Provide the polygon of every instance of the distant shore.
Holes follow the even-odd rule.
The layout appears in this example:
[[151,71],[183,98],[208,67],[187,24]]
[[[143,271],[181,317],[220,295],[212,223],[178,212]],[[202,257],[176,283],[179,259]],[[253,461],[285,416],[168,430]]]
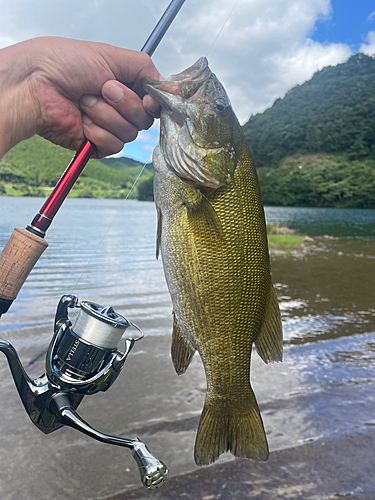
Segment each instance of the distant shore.
[[[86,185],[82,182],[78,182],[72,189],[68,196],[70,198],[82,198],[105,199],[123,199],[127,197],[134,199],[138,196],[136,190],[128,196],[131,189],[127,188],[115,188],[113,189],[100,186],[95,187]],[[53,188],[48,186],[30,186],[26,184],[10,184],[0,183],[0,196],[15,197],[36,197],[47,198],[52,192]]]

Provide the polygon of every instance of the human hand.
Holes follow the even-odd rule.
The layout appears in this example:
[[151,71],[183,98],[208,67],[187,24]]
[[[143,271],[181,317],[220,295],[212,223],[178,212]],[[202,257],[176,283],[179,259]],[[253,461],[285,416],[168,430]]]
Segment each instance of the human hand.
[[[159,116],[160,106],[139,88],[138,83],[142,77],[157,79],[161,78],[150,57],[143,53],[99,43],[52,37],[43,37],[25,41],[7,48],[0,50],[0,157],[15,144],[36,134],[46,138],[54,143],[70,149],[77,150],[86,138],[96,145],[96,157],[100,158],[120,151],[125,143],[135,139],[139,130],[147,129],[152,125],[154,118]],[[133,90],[123,84],[134,83]]]

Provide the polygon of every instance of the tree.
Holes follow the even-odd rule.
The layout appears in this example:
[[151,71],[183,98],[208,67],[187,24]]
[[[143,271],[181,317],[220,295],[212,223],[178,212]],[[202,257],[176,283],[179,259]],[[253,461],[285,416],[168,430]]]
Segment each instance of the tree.
[[138,200],[143,201],[154,201],[153,186],[153,177],[150,178],[140,183],[138,187]]

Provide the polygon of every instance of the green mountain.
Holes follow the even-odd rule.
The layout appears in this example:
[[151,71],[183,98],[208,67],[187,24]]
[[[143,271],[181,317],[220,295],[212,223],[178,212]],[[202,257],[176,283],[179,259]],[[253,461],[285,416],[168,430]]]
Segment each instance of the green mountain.
[[356,158],[375,154],[375,58],[359,53],[349,58],[347,62],[334,67],[329,66],[315,73],[312,79],[289,90],[284,98],[277,99],[272,106],[262,113],[251,116],[249,120],[243,127],[244,132],[252,151],[257,167],[269,166],[274,167],[279,165],[282,159],[296,153],[347,153]]
[[[123,157],[115,157],[105,158],[100,161],[111,168],[119,172],[125,173],[128,175],[133,175],[135,178],[139,173],[144,165],[143,163],[133,159],[122,156]],[[145,169],[151,172],[153,171],[152,162],[145,165]]]
[[319,206],[375,207],[375,58],[359,53],[349,58],[347,62],[334,67],[330,66],[316,72],[310,80],[289,90],[284,97],[276,100],[270,108],[251,117],[243,127],[244,132],[251,149],[258,172],[264,203],[276,205]]
[[[0,195],[47,196],[70,162],[75,153],[50,143],[38,136],[34,137],[17,145],[0,160]],[[123,198],[127,196],[135,180],[143,168],[141,163],[128,158],[108,158],[103,160],[89,160],[83,171],[71,192],[71,196],[86,197],[98,197]],[[140,181],[146,180],[152,175],[149,168],[146,168],[141,176]],[[138,191],[134,190],[131,197],[136,197]]]

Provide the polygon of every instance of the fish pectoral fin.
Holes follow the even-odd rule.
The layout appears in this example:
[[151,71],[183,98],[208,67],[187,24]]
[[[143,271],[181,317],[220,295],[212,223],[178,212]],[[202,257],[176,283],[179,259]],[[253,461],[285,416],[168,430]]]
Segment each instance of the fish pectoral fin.
[[184,337],[179,327],[176,319],[173,313],[173,324],[172,341],[171,350],[172,360],[176,371],[178,375],[182,375],[186,370],[189,365],[194,354],[195,350],[188,342]]
[[255,341],[255,346],[259,355],[265,363],[276,361],[282,361],[282,352],[283,348],[282,344],[283,340],[281,316],[275,291],[271,283],[271,285],[262,326],[259,334]]
[[160,252],[161,243],[162,227],[162,213],[160,209],[161,208],[157,208],[157,228],[156,247],[156,259],[158,259]]
[[192,230],[198,233],[202,231],[207,232],[212,239],[224,240],[225,239],[222,225],[219,217],[209,199],[196,187],[176,178],[172,178],[169,182],[173,189],[175,198],[180,204],[186,208],[188,220]]
[[200,201],[199,205],[190,206],[186,203],[189,223],[194,230],[200,231],[202,230],[206,232],[208,228],[208,236],[213,240],[225,240],[223,228],[220,220],[212,204],[206,196],[198,191],[200,195]]

